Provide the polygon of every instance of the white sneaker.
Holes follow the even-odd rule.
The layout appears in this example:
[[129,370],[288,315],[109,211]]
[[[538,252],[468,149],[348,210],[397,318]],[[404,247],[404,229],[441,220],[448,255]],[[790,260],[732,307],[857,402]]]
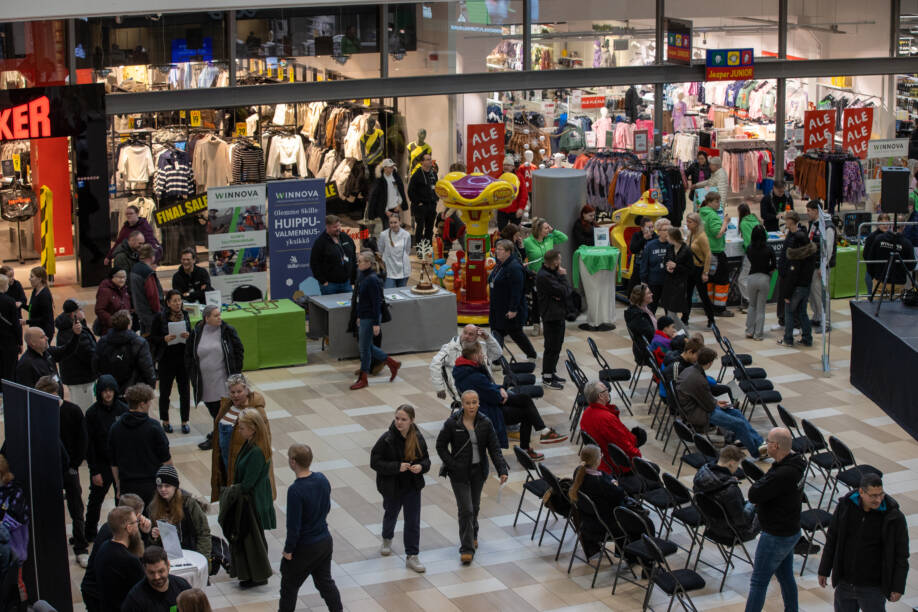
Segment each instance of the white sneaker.
[[426,571],[426,567],[420,562],[417,555],[409,555],[406,559],[406,567],[418,573],[423,573]]
[[778,324],[773,324],[770,328],[771,331],[776,331],[783,330],[785,326]]
[[383,556],[389,556],[392,552],[391,547],[392,539],[382,539],[382,545],[379,553]]
[[89,556],[87,553],[84,553],[76,555],[76,560],[80,567],[84,569],[88,567],[89,560]]

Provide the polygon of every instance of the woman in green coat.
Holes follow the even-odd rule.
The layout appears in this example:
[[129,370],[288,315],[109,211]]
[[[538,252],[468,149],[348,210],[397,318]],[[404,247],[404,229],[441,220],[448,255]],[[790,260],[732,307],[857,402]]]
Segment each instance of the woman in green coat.
[[[744,251],[749,248],[753,228],[762,224],[758,217],[752,213],[748,204],[744,201],[738,207],[739,231],[742,238]],[[742,312],[746,312],[748,301],[748,296],[746,284],[750,271],[751,267],[749,259],[744,256],[740,273],[737,281],[743,301],[740,310]]]
[[259,412],[253,409],[244,409],[239,417],[236,428],[245,441],[237,456],[234,473],[234,483],[242,486],[244,492],[252,496],[258,518],[263,530],[273,530],[276,526],[276,517],[273,504],[270,474],[272,470],[271,459],[271,450],[267,425]]
[[563,232],[553,229],[546,219],[542,218],[536,218],[533,222],[533,230],[531,235],[523,240],[523,244],[526,252],[529,268],[533,273],[537,273],[542,266],[544,256],[546,252],[556,247],[556,245],[566,242],[569,238]]

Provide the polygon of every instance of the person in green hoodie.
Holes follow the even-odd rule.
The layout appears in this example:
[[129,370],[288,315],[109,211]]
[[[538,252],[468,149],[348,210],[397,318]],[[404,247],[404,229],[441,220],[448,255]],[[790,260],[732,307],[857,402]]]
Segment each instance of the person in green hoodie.
[[[742,238],[744,252],[748,249],[751,242],[753,228],[762,224],[759,218],[752,212],[748,203],[742,202],[738,207],[739,230]],[[750,271],[750,260],[744,255],[738,280],[738,284],[742,298],[741,312],[746,313],[747,307],[749,300],[747,288],[747,281]]]
[[734,314],[727,310],[726,306],[729,289],[729,270],[725,250],[725,235],[731,218],[725,212],[722,219],[719,213],[721,201],[721,195],[717,192],[709,192],[705,197],[703,205],[698,212],[702,219],[712,255],[712,271],[709,275],[708,286],[708,293],[714,308],[714,313],[718,316],[730,317]]
[[533,273],[537,273],[541,269],[545,253],[568,240],[568,236],[562,232],[553,228],[545,218],[537,218],[533,220],[532,229],[532,234],[524,239],[523,244],[526,252],[529,268]]

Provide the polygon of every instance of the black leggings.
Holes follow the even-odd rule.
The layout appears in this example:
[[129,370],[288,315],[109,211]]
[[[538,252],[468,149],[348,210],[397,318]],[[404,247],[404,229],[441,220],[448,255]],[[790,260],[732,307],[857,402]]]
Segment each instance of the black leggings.
[[502,330],[492,329],[492,333],[499,344],[503,347],[505,335],[513,339],[526,356],[527,358],[534,359],[537,357],[537,353],[531,342],[520,325],[514,328],[506,330]]
[[531,428],[540,431],[545,429],[545,425],[532,399],[525,395],[511,394],[502,407],[505,424],[509,425],[520,424],[520,447],[527,450],[530,446]]
[[692,294],[694,289],[696,289],[702,302],[703,307],[709,323],[714,323],[714,314],[713,305],[708,294],[707,285],[702,279],[702,268],[694,266],[687,289],[688,306],[682,317],[683,322],[688,322],[692,306]]
[[159,383],[160,387],[159,406],[160,421],[169,422],[170,398],[174,381],[178,389],[180,408],[180,417],[183,424],[189,422],[190,410],[190,384],[187,370],[185,369],[182,361],[169,355],[167,350],[167,355],[159,362]]

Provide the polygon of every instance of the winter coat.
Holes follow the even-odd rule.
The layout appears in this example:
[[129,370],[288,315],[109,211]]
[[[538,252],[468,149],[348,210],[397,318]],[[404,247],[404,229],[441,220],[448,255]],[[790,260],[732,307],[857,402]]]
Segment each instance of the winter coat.
[[33,387],[41,376],[58,374],[56,363],[75,353],[78,348],[78,338],[75,334],[65,347],[57,347],[49,346],[42,355],[30,348],[26,348],[16,365],[15,376],[16,382],[27,387]]
[[[604,459],[597,468],[603,472],[611,474],[612,460],[608,453],[608,444],[613,443],[624,451],[629,458],[642,456],[637,444],[637,437],[621,422],[619,410],[613,404],[602,404],[597,402],[588,405],[583,414],[580,421],[581,430],[585,432],[593,438],[600,447]],[[625,468],[623,472],[630,472],[630,468]]]
[[[675,244],[666,245],[666,254],[664,264],[664,272],[666,276],[663,283],[663,291],[658,303],[667,311],[679,313],[687,312],[689,305],[687,291],[694,268],[693,257],[691,249],[684,242],[677,253],[675,249]],[[670,261],[675,262],[676,266],[672,272],[666,271],[665,264]]]
[[[370,219],[385,219],[386,212],[389,207],[388,198],[388,186],[386,178],[380,175],[375,182],[369,198],[369,205],[367,217]],[[402,201],[401,203],[400,210],[408,210],[408,202],[403,181],[398,172],[394,170],[393,177],[395,186]]]
[[357,289],[357,295],[356,318],[362,320],[372,320],[374,325],[381,325],[383,294],[383,285],[376,273],[371,269],[365,272],[361,272],[359,276],[359,283]]
[[[883,502],[877,511],[883,513],[882,540],[882,577],[881,588],[887,600],[893,593],[904,593],[909,566],[909,536],[907,523],[897,501],[887,494]],[[856,512],[860,503],[860,494],[857,490],[848,493],[840,499],[829,525],[826,542],[818,572],[819,576],[827,576],[831,574],[833,587],[837,587],[839,578],[845,562],[846,548],[847,542],[839,536],[844,535],[848,520],[852,519],[851,514]]]
[[439,200],[435,190],[435,186],[438,180],[437,173],[432,167],[430,171],[425,172],[423,168],[419,167],[411,176],[409,180],[408,189],[407,193],[411,203],[411,208],[413,212],[417,211],[420,206],[436,206]]
[[119,287],[110,279],[104,279],[100,284],[96,296],[95,309],[98,335],[102,337],[111,327],[111,315],[121,310],[132,310],[130,291],[127,282],[123,287]]
[[[733,526],[744,540],[753,538],[755,533],[752,521],[747,521],[744,511],[745,507],[745,500],[736,478],[728,469],[715,464],[701,466],[695,476],[693,482],[693,489],[695,494],[701,494],[718,502],[725,510],[729,524]],[[716,537],[731,541],[734,535],[727,524],[714,523],[706,527]]]
[[764,476],[750,486],[748,493],[748,500],[757,506],[757,515],[763,531],[773,536],[784,537],[794,535],[799,532],[803,490],[807,462],[800,454],[792,453],[780,461],[774,463]]
[[[220,500],[221,490],[233,483],[236,461],[245,440],[234,426],[229,448],[229,455],[227,459],[227,467],[224,471],[221,450],[218,443],[212,446],[211,501],[214,502]],[[266,414],[264,397],[258,392],[250,391],[245,407],[257,410],[263,418],[268,429],[269,443],[271,439],[270,425]],[[219,411],[214,421],[213,438],[219,440],[219,423],[232,405],[230,398],[222,398]],[[276,488],[273,470],[269,473],[271,481],[272,498],[276,500]]]
[[[114,376],[122,392],[135,383],[142,382],[151,386],[155,385],[156,377],[151,350],[147,341],[132,331],[112,329],[98,341],[93,360],[93,369],[100,374],[110,374]],[[122,355],[126,364],[121,362]]]
[[595,243],[594,230],[595,225],[586,226],[579,218],[574,224],[571,233],[571,239],[573,243],[573,251],[584,245],[590,246],[594,246]]
[[523,244],[526,251],[529,269],[533,272],[538,272],[542,265],[545,253],[553,249],[558,245],[567,241],[568,237],[562,232],[555,229],[540,242],[531,235],[527,237],[523,240]]
[[7,350],[12,350],[15,346],[17,356],[23,344],[23,328],[21,324],[21,311],[16,305],[15,300],[7,294],[0,294],[0,328],[0,346],[2,346]]
[[[92,365],[97,342],[95,337],[84,320],[82,322],[83,332],[78,336],[76,352],[61,360],[59,368],[62,382],[67,385],[75,385],[91,383],[97,379]],[[73,320],[71,314],[63,313],[55,319],[55,326],[58,331],[56,341],[58,347],[67,346],[74,335],[72,330],[73,326]]]
[[567,313],[568,301],[571,291],[566,275],[561,275],[558,270],[551,270],[543,266],[538,272],[536,278],[536,289],[539,295],[538,308],[541,319],[548,322],[565,321]]
[[[666,279],[669,275],[666,270],[665,265],[669,244],[661,241],[656,237],[645,244],[637,264],[639,269],[639,278],[651,286],[661,286],[665,284]],[[659,299],[660,296],[654,296]]]
[[662,365],[664,360],[665,355],[669,353],[672,349],[671,345],[672,339],[665,332],[658,330],[654,332],[654,337],[650,344],[651,353],[655,356],[658,365]]
[[272,482],[273,466],[270,457],[265,457],[261,449],[248,440],[243,445],[236,458],[233,484],[240,484],[246,492],[252,496],[261,528],[266,531],[276,528],[276,517],[273,502]]
[[486,366],[459,356],[452,371],[457,393],[461,394],[469,390],[475,391],[478,395],[479,401],[479,411],[487,417],[491,423],[501,448],[507,448],[509,444],[502,410],[503,398],[500,392],[501,387],[492,380]]
[[205,268],[194,265],[191,274],[186,273],[183,267],[179,266],[173,276],[172,283],[172,288],[180,292],[184,301],[191,302],[205,303],[205,292],[213,290],[209,273]]
[[132,304],[139,320],[141,332],[145,336],[149,334],[153,318],[163,307],[163,291],[155,270],[143,262],[137,262],[131,269],[128,283],[130,287]]
[[54,335],[54,316],[53,299],[50,289],[45,287],[37,291],[33,290],[29,301],[28,312],[27,326],[32,327],[40,327],[45,333],[50,344]]
[[267,551],[266,542],[252,495],[241,484],[228,487],[224,492],[219,508],[218,522],[222,529],[224,536],[229,543],[232,561],[230,568],[231,576],[240,580],[266,581],[273,573]]
[[138,252],[133,250],[126,240],[119,244],[113,249],[111,257],[112,265],[112,270],[123,270],[129,275],[132,268],[139,260]]
[[632,305],[625,310],[624,316],[627,326],[634,338],[633,345],[633,354],[637,363],[643,363],[645,360],[645,354],[643,340],[648,342],[652,341],[655,331],[655,326],[649,315],[642,309],[636,306]]
[[[185,366],[192,384],[194,404],[200,403],[203,390],[202,376],[197,355],[197,350],[205,323],[202,319],[195,325],[185,344]],[[226,376],[242,372],[244,357],[244,347],[235,329],[225,322],[221,322],[221,343],[223,351],[225,370]]]
[[[211,534],[207,517],[207,504],[189,492],[181,489],[183,517],[178,525],[172,524],[177,528],[178,536],[182,549],[187,550],[193,550],[203,555],[206,559],[210,559],[212,546],[211,541]],[[152,519],[152,503],[147,505],[144,515]],[[158,546],[162,546],[161,538],[151,538],[150,543]],[[163,516],[158,520],[166,520]]]
[[337,244],[327,232],[323,232],[316,240],[312,248],[310,256],[310,267],[313,275],[321,286],[329,282],[335,283],[354,282],[356,271],[356,258],[357,254],[354,242],[345,232],[339,231]]
[[413,425],[419,448],[419,455],[410,464],[421,466],[421,473],[415,474],[409,471],[399,472],[400,464],[407,461],[405,457],[405,449],[406,439],[398,430],[393,422],[387,431],[377,441],[371,451],[371,459],[370,466],[376,473],[376,483],[377,489],[384,499],[390,499],[395,497],[399,491],[408,490],[421,490],[425,485],[424,476],[430,469],[430,459],[426,442],[420,429]]
[[[455,385],[451,378],[452,369],[457,359],[461,357],[462,349],[460,338],[458,334],[441,347],[429,364],[431,380],[436,391],[445,391],[448,382],[452,383],[454,389]],[[482,348],[482,352],[486,357],[485,366],[488,370],[489,376],[493,379],[491,372],[490,365],[499,359],[503,353],[500,345],[489,332],[485,339],[477,339]],[[446,373],[448,380],[444,379],[444,368]]]
[[[88,441],[86,457],[90,475],[108,473],[111,466],[111,459],[108,447],[108,438],[110,429],[117,419],[128,411],[128,405],[118,398],[119,389],[114,377],[103,373],[96,383],[96,397],[97,401],[88,408],[85,419]],[[107,389],[115,390],[115,398],[111,404],[107,406],[101,401],[101,392]]]
[[[437,452],[442,462],[446,475],[453,481],[463,483],[469,481],[472,468],[472,447],[469,434],[463,422],[463,411],[455,411],[449,418],[447,418],[437,438],[436,445]],[[481,479],[486,480],[489,471],[487,458],[489,454],[499,475],[509,475],[509,468],[502,455],[494,429],[489,419],[479,411],[475,416],[474,429],[476,434],[480,461],[479,466]]]
[[145,240],[145,244],[149,244],[153,247],[157,263],[162,255],[162,248],[159,242],[156,238],[154,231],[147,219],[143,217],[139,217],[137,223],[131,227],[126,220],[120,229],[115,241],[107,256],[109,259],[113,259],[116,252],[121,245],[127,243],[127,238],[135,231],[140,231],[143,235]]
[[[172,322],[169,318],[169,309],[167,308],[156,314],[151,325],[150,333],[148,340],[154,361],[158,364],[165,358],[177,358],[181,363],[184,359],[185,345],[181,343],[170,345],[165,341],[165,336],[169,335],[169,323]],[[191,325],[188,311],[182,311],[183,320],[186,329],[189,333],[186,343],[190,339]]]
[[[504,262],[498,264],[491,272],[488,279],[490,290],[489,321],[493,330],[506,331],[522,326],[528,318],[528,307],[525,296],[524,287],[524,273],[522,265],[515,255],[511,254]],[[507,312],[516,312],[515,317],[511,319],[507,317]]]
[[817,264],[817,247],[807,237],[803,231],[799,230],[791,235],[786,252],[787,269],[781,279],[782,285],[782,295],[788,298],[792,295],[796,287],[810,287]]

